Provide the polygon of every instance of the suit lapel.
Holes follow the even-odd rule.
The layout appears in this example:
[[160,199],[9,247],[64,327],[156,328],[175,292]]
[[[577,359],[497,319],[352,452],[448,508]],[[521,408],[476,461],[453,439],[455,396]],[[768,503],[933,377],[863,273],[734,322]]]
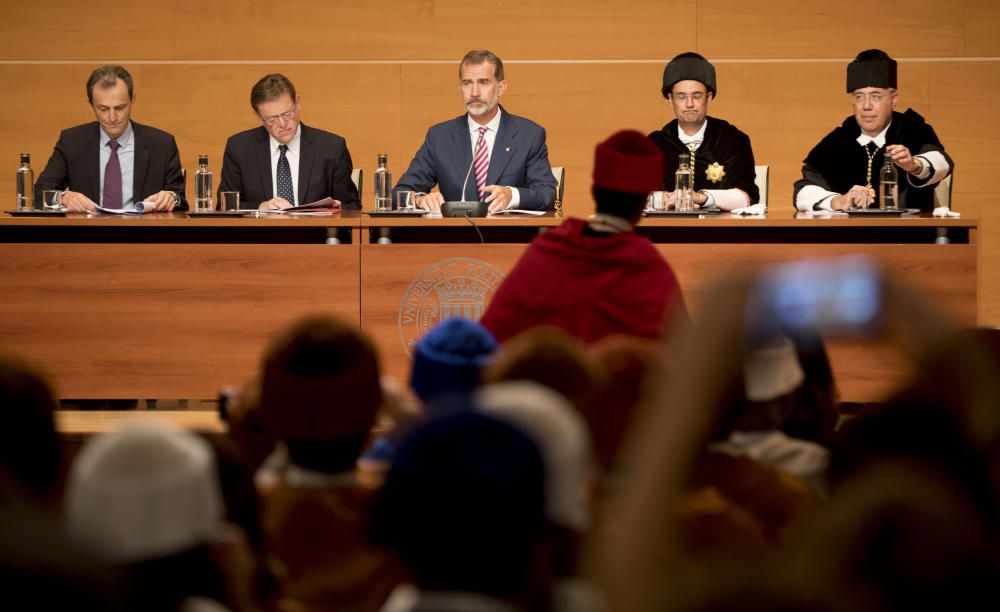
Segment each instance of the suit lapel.
[[299,124],[301,128],[300,137],[299,162],[299,174],[297,198],[300,204],[305,204],[310,202],[306,198],[306,192],[309,182],[315,154],[312,137],[312,130],[303,124]]
[[88,160],[88,166],[87,175],[90,182],[90,188],[93,195],[93,201],[100,203],[101,192],[100,173],[100,127],[99,123],[95,121],[85,146],[85,151],[90,151],[83,158]]
[[[452,166],[458,174],[457,178],[456,193],[461,189],[472,161],[472,150],[467,117],[464,115],[455,120],[450,149],[452,160]],[[473,176],[469,180],[473,187],[472,191],[475,193],[475,181]],[[460,200],[466,200],[466,194],[460,194]],[[478,196],[474,196],[472,200],[478,200]],[[468,186],[465,191],[468,192]]]
[[512,157],[517,151],[515,145],[516,129],[511,123],[509,114],[501,109],[502,113],[500,123],[489,162],[486,185],[498,184],[498,180]]
[[142,127],[133,122],[134,155],[133,178],[133,202],[139,202],[144,197],[153,194],[147,194],[141,193],[149,163],[149,156],[148,143],[140,136],[143,134]]
[[271,164],[270,141],[267,131],[262,126],[258,132],[258,146],[255,147],[255,154],[259,168],[257,174],[261,183],[261,191],[264,195],[264,201],[274,198],[273,187],[273,181]]

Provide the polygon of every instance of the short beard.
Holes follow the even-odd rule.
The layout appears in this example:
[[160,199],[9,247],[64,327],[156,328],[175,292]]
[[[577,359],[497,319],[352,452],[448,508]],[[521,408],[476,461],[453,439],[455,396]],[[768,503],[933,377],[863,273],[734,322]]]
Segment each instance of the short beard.
[[[496,106],[496,102],[491,103],[467,103],[466,106],[467,111],[471,116],[476,117],[482,116],[492,111]],[[482,104],[484,108],[481,112],[477,112],[473,110],[473,106],[478,106]]]

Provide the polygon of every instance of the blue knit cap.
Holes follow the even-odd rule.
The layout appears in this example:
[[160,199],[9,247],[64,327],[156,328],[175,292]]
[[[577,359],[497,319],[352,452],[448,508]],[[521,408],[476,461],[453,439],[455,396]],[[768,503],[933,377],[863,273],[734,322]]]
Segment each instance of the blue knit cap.
[[450,319],[434,327],[415,344],[410,385],[419,398],[426,403],[436,396],[450,392],[469,392],[479,385],[481,368],[488,363],[498,346],[492,334],[479,323],[463,319]]

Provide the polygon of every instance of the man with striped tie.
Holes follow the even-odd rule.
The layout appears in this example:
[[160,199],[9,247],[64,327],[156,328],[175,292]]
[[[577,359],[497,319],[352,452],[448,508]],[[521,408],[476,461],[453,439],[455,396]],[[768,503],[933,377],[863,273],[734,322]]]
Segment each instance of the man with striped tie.
[[445,201],[480,201],[488,203],[490,214],[509,208],[549,210],[554,206],[556,184],[549,162],[544,128],[527,119],[509,113],[498,103],[507,86],[502,61],[492,52],[483,50],[466,53],[459,66],[460,90],[467,114],[429,128],[424,142],[394,190],[429,192],[436,184],[440,191],[423,194],[417,200],[417,206],[436,213]]

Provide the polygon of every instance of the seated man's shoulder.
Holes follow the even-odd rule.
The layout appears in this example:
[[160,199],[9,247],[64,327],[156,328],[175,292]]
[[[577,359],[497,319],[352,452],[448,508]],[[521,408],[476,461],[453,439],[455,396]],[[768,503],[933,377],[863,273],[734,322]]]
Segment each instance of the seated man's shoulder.
[[97,135],[99,132],[99,123],[94,121],[63,129],[60,134],[60,138],[81,138],[81,137]]
[[460,128],[467,124],[466,119],[466,115],[462,115],[433,125],[428,129],[428,135],[438,136],[449,133],[453,130]]
[[230,136],[227,140],[227,145],[232,144],[247,144],[268,139],[267,138],[267,133],[262,126],[260,126],[239,132]]
[[346,143],[346,139],[342,136],[338,134],[317,128],[301,124],[302,132],[302,137],[329,144],[338,143]]
[[545,131],[541,125],[534,121],[525,117],[508,113],[507,118],[512,125],[516,125],[520,129],[539,132]]
[[715,124],[715,128],[730,138],[737,138],[741,137],[749,140],[749,136],[734,124],[722,119],[712,116],[709,119],[709,124]]
[[158,128],[133,122],[133,129],[137,135],[141,135],[145,139],[157,141],[168,142],[174,141],[174,136],[167,132]]

